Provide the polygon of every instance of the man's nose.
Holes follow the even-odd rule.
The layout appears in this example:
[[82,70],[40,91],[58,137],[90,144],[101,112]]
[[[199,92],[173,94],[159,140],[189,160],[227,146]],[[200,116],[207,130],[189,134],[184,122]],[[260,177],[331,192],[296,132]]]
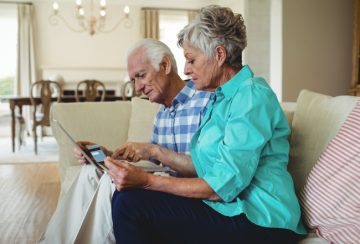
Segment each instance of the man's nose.
[[134,84],[134,85],[136,92],[142,92],[142,91],[144,88],[144,84],[143,84],[140,82],[139,81],[135,81]]
[[189,65],[185,64],[184,69],[184,74],[186,75],[190,75],[191,73],[191,67],[190,69]]

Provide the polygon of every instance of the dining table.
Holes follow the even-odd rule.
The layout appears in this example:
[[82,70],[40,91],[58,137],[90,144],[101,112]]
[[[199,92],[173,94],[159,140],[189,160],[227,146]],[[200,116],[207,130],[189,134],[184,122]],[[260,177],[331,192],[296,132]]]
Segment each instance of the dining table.
[[[16,133],[15,128],[16,124],[15,111],[17,107],[19,112],[18,115],[19,118],[23,118],[22,115],[23,106],[30,106],[32,105],[30,96],[9,96],[11,97],[6,97],[5,101],[6,100],[8,100],[11,112],[11,136],[12,148],[12,152],[15,152],[15,141]],[[105,98],[104,102],[114,101],[121,100],[130,100],[132,99],[128,97],[124,98],[123,96],[111,95],[106,95]],[[63,95],[65,96],[61,96],[61,98],[60,102],[68,103],[77,102],[75,96],[73,95]],[[41,103],[41,98],[37,96],[34,100],[34,101],[36,105],[40,105]],[[84,97],[80,97],[80,102],[86,102]],[[101,97],[99,97],[101,96],[97,97],[95,101],[100,101]],[[54,102],[57,101],[57,97],[53,97]]]

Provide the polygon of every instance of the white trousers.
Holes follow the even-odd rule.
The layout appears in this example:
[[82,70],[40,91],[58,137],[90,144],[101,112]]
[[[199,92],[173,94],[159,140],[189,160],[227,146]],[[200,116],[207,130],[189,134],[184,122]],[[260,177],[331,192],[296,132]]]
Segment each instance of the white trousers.
[[110,175],[99,173],[93,165],[84,165],[81,169],[79,176],[74,182],[69,190],[59,203],[48,225],[46,230],[38,243],[64,244],[81,243],[92,244],[115,243],[113,231],[111,211],[111,199],[116,187],[111,182]]

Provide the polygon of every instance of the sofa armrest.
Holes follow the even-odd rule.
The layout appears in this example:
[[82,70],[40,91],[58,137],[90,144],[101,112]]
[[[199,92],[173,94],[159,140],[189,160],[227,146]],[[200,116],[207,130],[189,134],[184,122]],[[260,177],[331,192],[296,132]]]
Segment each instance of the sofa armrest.
[[[131,109],[131,102],[118,101],[116,102],[97,102],[75,103],[58,103],[53,105],[51,111],[51,122],[54,119],[58,120],[68,132],[72,135],[75,140],[91,141],[104,146],[111,150],[115,149],[119,145],[127,141],[128,132]],[[65,134],[57,127],[56,123],[51,123],[53,133],[59,147],[59,164],[61,184],[61,195],[66,192],[68,188],[72,183],[76,174],[76,170],[79,165],[73,154],[74,146]]]

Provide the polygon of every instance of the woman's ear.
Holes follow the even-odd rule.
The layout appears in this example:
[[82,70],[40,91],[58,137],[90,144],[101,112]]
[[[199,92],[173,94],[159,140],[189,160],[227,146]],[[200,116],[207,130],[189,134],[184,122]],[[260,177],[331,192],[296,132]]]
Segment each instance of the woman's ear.
[[166,74],[168,75],[171,71],[172,68],[170,58],[168,56],[164,56],[160,65],[160,67],[164,69],[165,73]]
[[225,62],[227,56],[227,52],[224,46],[217,46],[215,49],[215,59],[216,59],[218,63],[218,67],[221,67]]

